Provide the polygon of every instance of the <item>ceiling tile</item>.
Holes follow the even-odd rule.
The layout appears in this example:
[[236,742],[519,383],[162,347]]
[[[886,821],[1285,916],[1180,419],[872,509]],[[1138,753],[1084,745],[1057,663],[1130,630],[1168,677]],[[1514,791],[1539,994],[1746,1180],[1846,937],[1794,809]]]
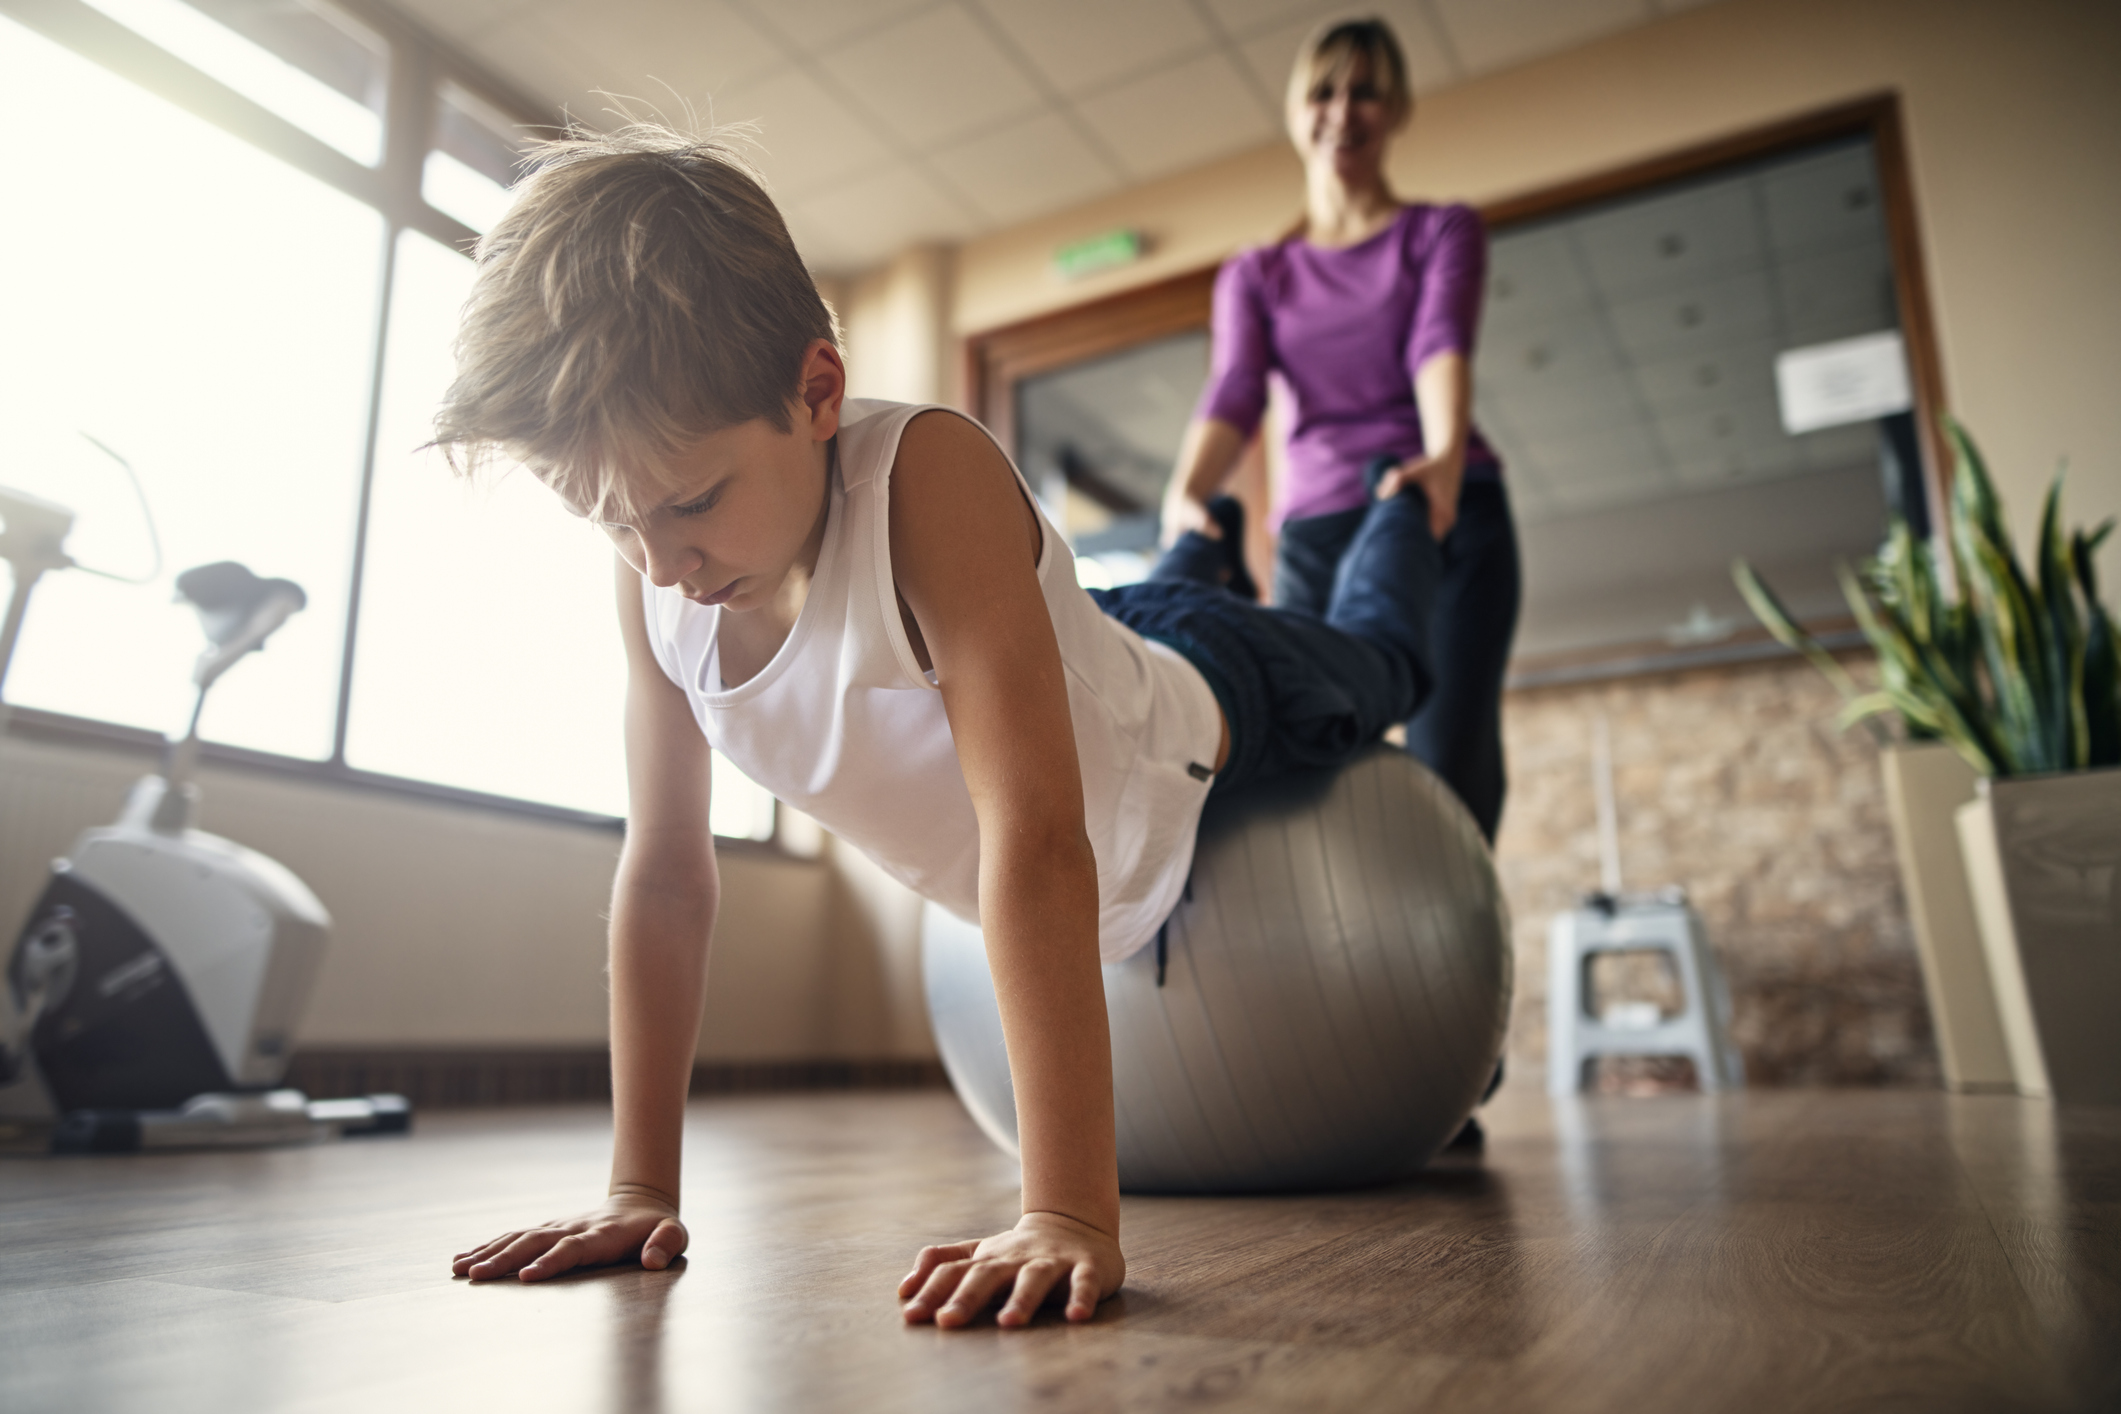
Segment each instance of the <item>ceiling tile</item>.
[[1469,73],[1480,73],[1527,61],[1654,18],[1647,0],[1434,0],[1435,10],[1448,33],[1449,42]]
[[980,4],[1057,90],[1073,92],[1211,47],[1216,40],[1186,0],[1072,0],[1063,6],[1048,0],[979,0]]
[[1646,404],[1658,414],[1696,411],[1725,405],[1733,401],[1755,401],[1776,396],[1772,361],[1780,349],[1773,340],[1761,339],[1739,342],[1693,355],[1650,363],[1635,370],[1634,377]]
[[1613,331],[1624,353],[1639,364],[1724,350],[1736,342],[1775,336],[1775,307],[1765,273],[1756,271],[1725,277],[1708,284],[1674,288],[1614,306],[1610,312]]
[[407,14],[429,30],[460,42],[469,41],[508,17],[536,7],[540,0],[414,0],[403,7]]
[[1641,401],[1625,376],[1616,371],[1572,378],[1540,389],[1497,388],[1477,406],[1493,405],[1505,410],[1511,423],[1530,438],[1540,440],[1593,429],[1635,424],[1642,420]]
[[931,155],[932,164],[987,216],[999,224],[1021,221],[1112,192],[1122,181],[1061,116],[1044,112],[1026,122],[992,132]]
[[1693,463],[1725,459],[1727,471],[1748,458],[1757,467],[1772,463],[1779,466],[1799,460],[1795,442],[1783,430],[1777,405],[1772,395],[1750,399],[1734,399],[1722,405],[1672,413],[1655,419],[1655,431],[1676,462]]
[[1277,130],[1229,59],[1217,52],[1079,101],[1076,108],[1137,180],[1146,180],[1188,168],[1269,140]]
[[1731,178],[1702,184],[1660,196],[1630,201],[1620,208],[1571,221],[1584,260],[1607,299],[1705,281],[1725,270],[1759,268],[1766,258],[1754,184],[1750,178]]
[[1867,248],[1847,249],[1779,262],[1777,273],[1786,329],[1793,344],[1804,345],[1889,328],[1896,324],[1892,266],[1888,249],[1881,240]]
[[1485,331],[1475,360],[1480,384],[1531,398],[1541,397],[1548,388],[1571,386],[1586,380],[1625,371],[1599,319],[1591,311],[1581,310],[1511,329]]
[[799,198],[835,180],[872,171],[892,161],[894,155],[870,130],[845,111],[827,89],[807,73],[787,68],[776,73],[726,86],[715,95],[712,117],[719,122],[757,121],[762,152],[759,162],[779,202]]
[[1229,34],[1241,37],[1253,34],[1265,28],[1300,23],[1309,24],[1307,17],[1324,8],[1314,0],[1207,0],[1207,7]]
[[881,27],[913,11],[934,6],[937,0],[736,0],[758,20],[807,51],[840,42]]
[[1491,242],[1482,328],[1490,333],[1508,334],[1573,316],[1593,304],[1593,292],[1565,230],[1551,229],[1499,235]]
[[987,129],[998,122],[1026,115],[1043,103],[1028,79],[965,11],[953,6],[923,12],[822,56],[821,63],[846,92],[906,142],[922,147]]
[[603,124],[611,101],[597,95],[601,91],[636,100],[670,120],[682,120],[688,102],[704,113],[712,92],[732,80],[770,68],[781,62],[778,46],[730,6],[711,0],[650,0],[618,6],[598,5],[592,0],[555,0],[496,22],[476,43],[477,54],[509,77],[594,123]]
[[1572,511],[1645,499],[1662,494],[1672,484],[1665,458],[1644,427],[1629,425],[1575,433],[1542,449],[1539,459],[1553,498]]
[[853,269],[880,263],[905,247],[925,241],[961,239],[972,233],[972,224],[953,200],[922,172],[908,165],[896,165],[856,179],[834,184],[831,189],[791,204],[791,229],[800,227],[820,249],[835,252],[828,260],[818,259],[815,269]]
[[1778,254],[1801,253],[1823,248],[1883,244],[1885,232],[1878,178],[1867,146],[1851,146],[1777,168],[1758,179],[1766,210],[1770,242]]

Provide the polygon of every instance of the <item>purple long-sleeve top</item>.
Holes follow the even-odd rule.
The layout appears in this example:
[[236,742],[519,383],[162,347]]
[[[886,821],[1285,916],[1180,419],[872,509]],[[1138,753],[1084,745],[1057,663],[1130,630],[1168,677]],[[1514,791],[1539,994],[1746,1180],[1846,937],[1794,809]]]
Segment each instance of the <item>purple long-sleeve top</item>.
[[[1244,251],[1222,266],[1214,291],[1212,369],[1196,415],[1228,422],[1250,437],[1262,419],[1271,377],[1286,386],[1293,415],[1287,433],[1286,475],[1275,522],[1354,508],[1364,503],[1363,467],[1380,455],[1402,460],[1422,454],[1424,442],[1413,382],[1415,372],[1434,355],[1454,351],[1472,359],[1484,288],[1487,238],[1480,218],[1469,206],[1409,204],[1385,230],[1354,246],[1327,250],[1296,238]],[[1477,430],[1468,429],[1467,480],[1497,478],[1501,463]]]

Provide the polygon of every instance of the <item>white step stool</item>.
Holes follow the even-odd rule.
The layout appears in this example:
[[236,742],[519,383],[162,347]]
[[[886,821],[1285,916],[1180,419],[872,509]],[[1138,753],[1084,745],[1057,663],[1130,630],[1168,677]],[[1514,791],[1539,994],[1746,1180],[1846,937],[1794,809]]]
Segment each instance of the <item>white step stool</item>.
[[[1743,1061],[1729,1037],[1731,1006],[1729,991],[1699,919],[1679,889],[1656,895],[1595,896],[1582,908],[1555,917],[1549,930],[1548,1093],[1557,1097],[1575,1094],[1582,1088],[1586,1060],[1605,1055],[1686,1055],[1693,1060],[1704,1093],[1743,1086]],[[1683,988],[1684,1010],[1669,1018],[1629,1026],[1616,1014],[1595,1018],[1588,1010],[1590,961],[1598,952],[1659,951],[1669,956]]]

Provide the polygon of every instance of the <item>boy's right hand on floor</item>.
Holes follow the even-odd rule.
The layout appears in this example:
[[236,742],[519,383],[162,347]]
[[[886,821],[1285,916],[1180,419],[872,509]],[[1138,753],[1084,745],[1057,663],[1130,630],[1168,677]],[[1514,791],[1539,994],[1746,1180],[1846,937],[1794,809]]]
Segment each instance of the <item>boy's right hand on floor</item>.
[[468,1251],[455,1255],[452,1265],[453,1276],[485,1281],[514,1274],[526,1282],[551,1277],[572,1269],[623,1262],[638,1255],[642,1268],[661,1271],[686,1249],[690,1238],[673,1204],[657,1195],[619,1191],[589,1213],[531,1228],[511,1231]]
[[1003,1327],[1024,1327],[1049,1297],[1065,1302],[1065,1318],[1072,1323],[1091,1320],[1100,1301],[1114,1294],[1125,1280],[1126,1262],[1117,1239],[1091,1225],[1062,1214],[1036,1211],[1025,1214],[1013,1230],[986,1239],[925,1247],[898,1289],[904,1319],[910,1323],[932,1321],[941,1328],[966,1326],[988,1305],[1007,1296],[996,1322]]

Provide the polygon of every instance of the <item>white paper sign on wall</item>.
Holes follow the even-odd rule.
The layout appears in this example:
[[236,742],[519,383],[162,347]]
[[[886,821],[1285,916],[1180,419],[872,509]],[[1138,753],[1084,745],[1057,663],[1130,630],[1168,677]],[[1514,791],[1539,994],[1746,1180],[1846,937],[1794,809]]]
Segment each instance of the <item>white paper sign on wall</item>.
[[1912,402],[1903,340],[1896,330],[1785,351],[1776,357],[1775,368],[1781,419],[1786,432],[1795,435],[1907,411]]

